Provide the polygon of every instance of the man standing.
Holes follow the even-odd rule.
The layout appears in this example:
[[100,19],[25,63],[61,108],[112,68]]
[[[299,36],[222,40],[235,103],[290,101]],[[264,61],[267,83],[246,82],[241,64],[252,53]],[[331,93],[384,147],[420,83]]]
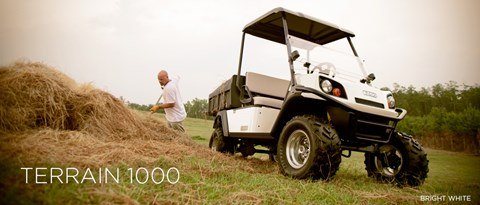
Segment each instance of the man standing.
[[163,95],[164,103],[159,105],[155,105],[150,109],[153,113],[160,109],[164,109],[167,122],[169,127],[182,132],[186,132],[184,128],[182,123],[184,119],[185,119],[187,115],[181,97],[178,87],[177,83],[177,79],[169,79],[168,74],[166,71],[163,70],[158,73],[158,80],[162,87],[163,85]]

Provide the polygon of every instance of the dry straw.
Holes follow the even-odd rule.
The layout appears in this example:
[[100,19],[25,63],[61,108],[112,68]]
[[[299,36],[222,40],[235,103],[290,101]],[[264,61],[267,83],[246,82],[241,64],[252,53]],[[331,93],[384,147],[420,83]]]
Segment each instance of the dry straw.
[[273,169],[265,169],[265,165],[270,168],[272,163],[259,160],[238,160],[211,151],[193,142],[188,136],[169,129],[158,117],[133,111],[127,108],[121,100],[104,91],[95,88],[89,84],[79,86],[75,81],[53,68],[41,63],[18,62],[8,66],[0,67],[0,154],[7,158],[18,159],[26,163],[50,162],[83,167],[99,167],[107,165],[132,164],[137,162],[150,164],[161,158],[175,164],[192,156],[205,159],[207,163],[215,164],[219,166],[215,168],[209,166],[205,167],[192,164],[183,164],[185,170],[192,170],[207,176],[226,170],[242,170],[254,173],[262,172],[271,173]]
[[54,130],[62,130],[79,131],[93,135],[98,138],[113,139],[148,138],[171,139],[183,136],[166,128],[164,124],[152,118],[142,118],[126,107],[122,101],[108,93],[95,88],[89,84],[78,86],[72,79],[55,69],[40,63],[32,63],[18,62],[10,66],[0,68],[0,130],[4,133],[24,131],[30,129],[49,127]]
[[146,153],[149,149],[141,150],[150,147],[151,141],[155,141],[171,144],[170,148],[181,146],[198,147],[186,136],[170,129],[156,117],[141,114],[127,108],[123,102],[109,93],[95,88],[91,84],[77,85],[74,80],[53,68],[40,63],[18,62],[8,66],[0,67],[0,127],[1,151],[5,154],[14,157],[23,156],[30,159],[34,162],[41,159],[47,159],[53,162],[66,163],[71,163],[84,166],[98,166],[115,162],[144,161],[151,162],[159,158],[158,153]]
[[[130,110],[120,100],[108,93],[88,85],[77,85],[72,79],[51,67],[40,63],[17,62],[9,66],[0,67],[0,154],[3,166],[32,166],[45,164],[83,168],[98,168],[124,165],[128,167],[143,166],[177,167],[183,175],[195,173],[200,175],[202,184],[207,178],[216,177],[236,171],[242,171],[250,173],[277,173],[272,162],[253,158],[245,160],[240,157],[231,157],[211,151],[195,143],[187,136],[169,129],[158,117]],[[160,196],[169,195],[173,201],[166,201],[162,203],[171,203],[190,202],[199,203],[206,199],[198,194],[186,196],[184,191],[194,193],[198,191],[195,184],[178,183]],[[105,202],[136,203],[136,199],[121,192],[107,189],[101,185],[84,191]],[[261,199],[255,194],[238,193],[230,197],[236,199],[247,199],[257,203]],[[146,194],[144,201],[157,201],[155,195]],[[15,182],[3,181],[0,186],[6,187]],[[23,184],[25,190],[32,191]]]

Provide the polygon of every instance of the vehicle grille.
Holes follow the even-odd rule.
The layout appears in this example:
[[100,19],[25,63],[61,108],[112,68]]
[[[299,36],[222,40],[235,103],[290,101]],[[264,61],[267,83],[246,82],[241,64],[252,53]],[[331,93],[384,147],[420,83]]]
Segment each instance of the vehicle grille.
[[395,129],[397,122],[382,117],[366,114],[358,114],[356,115],[351,115],[350,117],[354,124],[353,128],[354,132],[354,136],[359,139],[370,141],[383,142],[383,143],[388,142],[391,136]]
[[381,108],[383,109],[384,107],[385,106],[381,103],[376,102],[372,101],[359,98],[355,98],[355,101],[358,103],[370,106]]

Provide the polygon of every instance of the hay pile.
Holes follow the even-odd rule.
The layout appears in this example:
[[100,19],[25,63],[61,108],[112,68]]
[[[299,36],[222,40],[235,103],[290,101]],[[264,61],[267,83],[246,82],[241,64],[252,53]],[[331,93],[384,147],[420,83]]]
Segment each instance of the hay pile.
[[89,84],[79,85],[72,79],[55,69],[40,63],[17,62],[12,65],[0,68],[0,126],[1,142],[0,151],[4,154],[17,157],[23,156],[32,161],[47,159],[52,162],[57,162],[87,166],[99,166],[116,162],[127,163],[131,161],[155,161],[158,157],[162,150],[150,154],[146,148],[153,143],[165,143],[165,148],[175,142],[173,146],[180,146],[179,150],[188,150],[195,146],[191,139],[187,136],[171,130],[157,118],[135,112],[127,108],[121,100],[106,92],[95,88]]
[[5,132],[15,132],[38,128],[47,127],[57,130],[74,130],[94,135],[98,138],[113,139],[129,139],[133,137],[149,138],[174,138],[177,134],[166,128],[164,124],[152,122],[153,118],[149,119],[141,119],[125,106],[122,101],[108,93],[95,88],[88,84],[79,86],[71,78],[52,68],[40,63],[25,63],[19,62],[9,66],[0,68],[0,95],[2,99],[0,103],[0,131]]
[[[158,117],[130,110],[120,100],[108,93],[88,85],[77,85],[74,80],[51,67],[40,63],[31,63],[20,62],[0,68],[0,169],[5,170],[14,170],[0,180],[0,199],[6,193],[16,193],[15,198],[25,198],[37,202],[36,196],[29,193],[36,193],[42,196],[49,191],[49,186],[35,186],[23,183],[18,174],[19,167],[60,166],[82,168],[97,168],[115,166],[133,167],[138,166],[147,167],[158,166],[164,168],[175,167],[181,170],[182,176],[199,176],[199,182],[191,184],[180,181],[176,186],[171,186],[164,192],[159,193],[157,189],[143,190],[139,197],[136,186],[87,184],[86,187],[79,186],[76,192],[91,195],[91,199],[106,202],[130,203],[134,204],[138,201],[155,203],[160,198],[165,198],[164,203],[200,203],[206,199],[204,194],[199,194],[198,187],[209,179],[238,171],[253,173],[277,173],[271,161],[226,156],[195,143],[187,136],[169,129]],[[232,200],[228,195],[225,200]]]

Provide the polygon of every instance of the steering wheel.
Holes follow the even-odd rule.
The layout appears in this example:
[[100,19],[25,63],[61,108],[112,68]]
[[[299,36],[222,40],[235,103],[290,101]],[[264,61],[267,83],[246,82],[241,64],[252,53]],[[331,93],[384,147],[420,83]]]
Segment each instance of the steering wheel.
[[319,73],[321,73],[329,75],[330,73],[331,72],[336,70],[336,68],[332,63],[328,62],[324,62],[317,65],[312,69],[310,73],[313,73],[313,71],[318,70]]

